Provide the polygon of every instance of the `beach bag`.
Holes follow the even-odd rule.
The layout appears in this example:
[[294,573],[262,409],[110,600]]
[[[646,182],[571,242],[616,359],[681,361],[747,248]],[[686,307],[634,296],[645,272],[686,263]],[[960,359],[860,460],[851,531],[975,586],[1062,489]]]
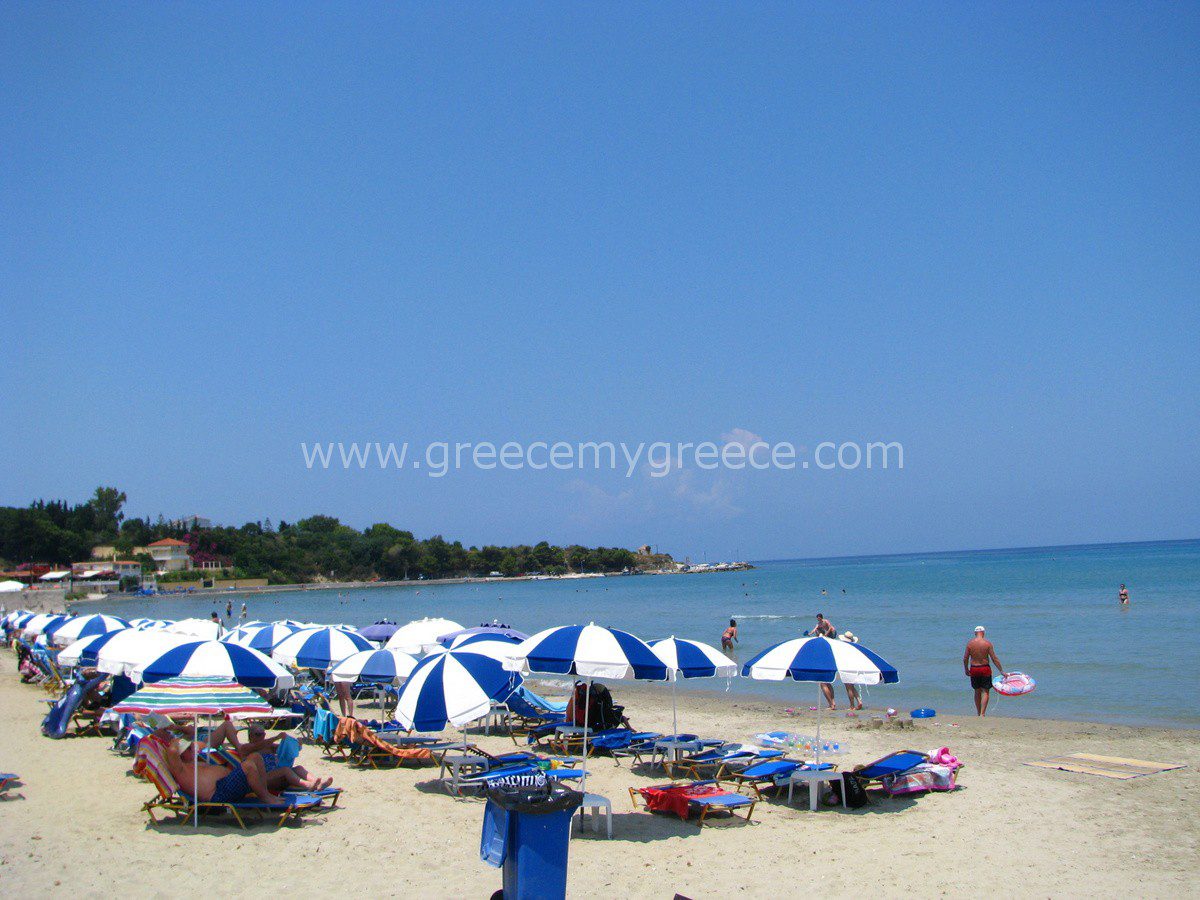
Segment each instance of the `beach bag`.
[[861,780],[851,773],[843,773],[841,781],[832,783],[833,790],[839,801],[845,796],[845,805],[851,808],[859,808],[866,805],[869,800]]

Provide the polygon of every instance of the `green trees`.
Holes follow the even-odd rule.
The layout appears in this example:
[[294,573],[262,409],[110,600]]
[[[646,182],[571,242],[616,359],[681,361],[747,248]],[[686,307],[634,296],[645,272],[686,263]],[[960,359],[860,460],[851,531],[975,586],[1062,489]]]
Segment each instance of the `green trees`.
[[27,508],[0,507],[0,557],[10,563],[45,562],[60,565],[89,558],[95,544],[113,544],[120,558],[139,560],[146,571],[154,571],[151,559],[144,555],[134,556],[134,550],[163,538],[186,540],[195,559],[215,560],[236,570],[241,577],[266,578],[273,583],[297,583],[318,580],[397,580],[482,575],[497,571],[507,576],[529,573],[610,572],[634,566],[635,554],[622,548],[557,547],[543,540],[535,545],[464,547],[460,541],[449,541],[439,534],[421,541],[411,533],[386,523],[375,523],[361,532],[334,517],[318,515],[272,528],[269,520],[189,531],[169,524],[161,515],[155,520],[123,517],[125,494],[112,487],[100,487],[88,502],[73,507],[62,501],[36,501]]

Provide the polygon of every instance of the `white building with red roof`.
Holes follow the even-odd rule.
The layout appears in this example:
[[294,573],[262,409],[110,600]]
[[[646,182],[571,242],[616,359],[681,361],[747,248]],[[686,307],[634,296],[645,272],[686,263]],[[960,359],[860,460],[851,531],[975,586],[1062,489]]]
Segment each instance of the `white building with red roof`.
[[192,560],[188,552],[188,544],[183,541],[167,538],[149,544],[146,549],[153,559],[158,573],[193,569]]

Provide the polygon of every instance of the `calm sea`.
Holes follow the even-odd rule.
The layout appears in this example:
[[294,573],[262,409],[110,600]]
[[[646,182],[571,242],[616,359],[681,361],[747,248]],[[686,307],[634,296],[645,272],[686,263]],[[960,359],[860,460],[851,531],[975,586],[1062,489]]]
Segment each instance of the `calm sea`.
[[[1038,679],[1038,691],[1024,698],[993,698],[995,714],[1200,727],[1197,676],[1200,671],[1200,541],[1189,541],[763,562],[755,570],[736,573],[381,588],[345,592],[311,591],[252,596],[247,600],[251,619],[289,618],[366,625],[384,617],[401,622],[436,614],[470,625],[497,618],[530,633],[554,625],[595,622],[629,630],[646,640],[675,635],[717,644],[729,617],[738,619],[741,641],[735,655],[741,662],[775,642],[793,637],[813,626],[815,613],[822,612],[842,631],[851,630],[900,670],[900,684],[870,688],[865,700],[871,708],[932,706],[944,714],[963,715],[971,711],[971,693],[961,667],[962,650],[976,624],[985,625],[1006,669],[1023,671]],[[113,603],[113,613],[176,618],[209,614],[218,604],[211,598],[166,597]],[[782,705],[812,705],[816,693],[813,685],[733,679],[729,690],[778,698]],[[1116,591],[1125,582],[1133,600],[1128,608],[1119,607]],[[697,688],[725,690],[724,679],[692,681]],[[837,685],[839,704],[844,705],[844,689]]]

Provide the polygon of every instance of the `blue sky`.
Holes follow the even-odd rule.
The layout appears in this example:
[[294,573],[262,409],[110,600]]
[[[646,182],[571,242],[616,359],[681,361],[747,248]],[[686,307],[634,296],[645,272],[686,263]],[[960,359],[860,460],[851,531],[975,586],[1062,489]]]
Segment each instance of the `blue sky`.
[[[0,392],[0,503],[23,504],[35,496],[85,497],[100,482],[124,488],[132,514],[203,514],[224,522],[330,513],[360,527],[378,520],[470,542],[655,543],[680,555],[760,558],[1200,536],[1200,304],[1197,299],[1200,222],[1200,12],[1195,5],[1037,4],[947,6],[666,4],[635,6],[94,5],[6,4],[0,11],[0,303],[8,336]],[[818,441],[902,441],[904,471],[687,472],[660,479],[611,473],[306,471],[300,441],[717,441],[735,429],[812,448]]]

